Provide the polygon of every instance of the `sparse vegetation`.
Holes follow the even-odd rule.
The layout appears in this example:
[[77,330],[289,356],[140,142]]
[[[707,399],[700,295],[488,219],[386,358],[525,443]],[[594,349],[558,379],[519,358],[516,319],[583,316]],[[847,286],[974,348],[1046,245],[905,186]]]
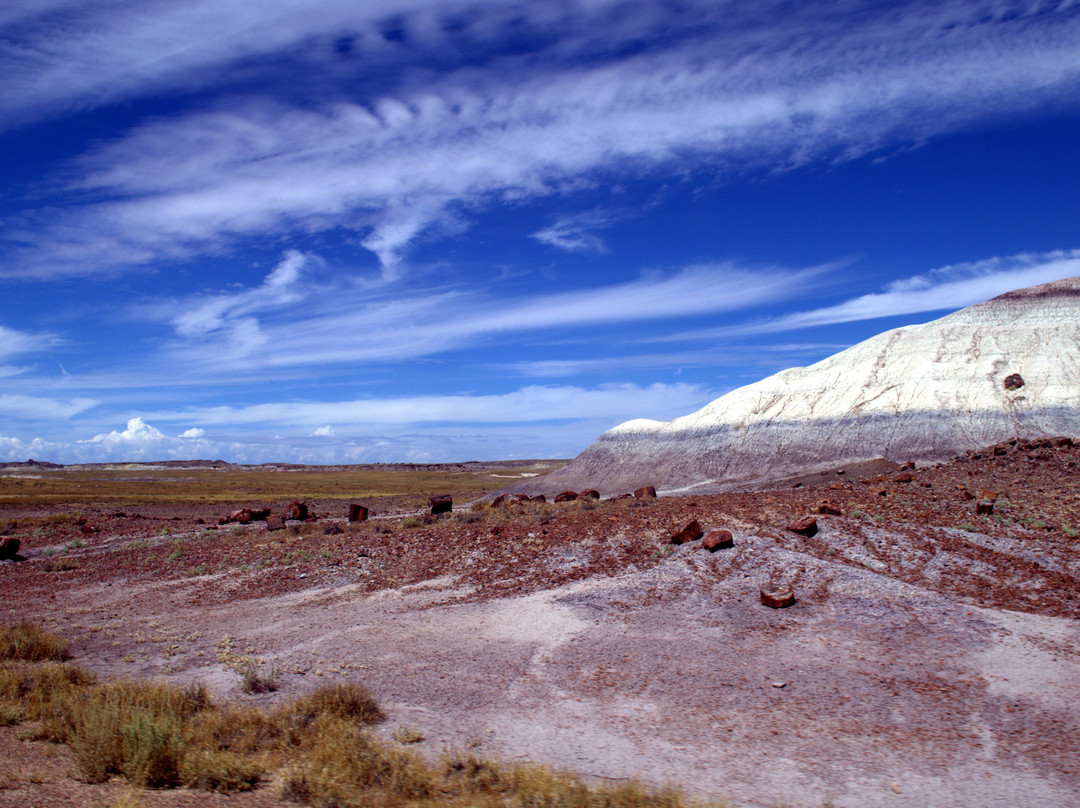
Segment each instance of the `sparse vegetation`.
[[[151,682],[114,682],[95,685],[92,676],[74,666],[52,662],[31,662],[29,658],[54,659],[63,654],[64,640],[25,623],[17,632],[5,625],[0,636],[33,637],[32,644],[20,640],[0,663],[0,723],[10,724],[39,719],[42,724],[27,737],[64,743],[71,749],[79,778],[90,784],[121,776],[136,788],[166,788],[180,786],[220,792],[245,791],[258,787],[269,772],[280,771],[280,798],[312,806],[475,806],[543,806],[573,808],[687,808],[686,798],[671,789],[650,790],[636,783],[613,786],[587,784],[578,776],[539,766],[509,766],[469,754],[452,754],[432,763],[403,746],[424,740],[416,727],[400,726],[393,733],[395,745],[380,740],[367,728],[386,719],[372,695],[359,683],[334,684],[270,709],[217,706],[202,685],[183,687]],[[134,790],[113,805],[137,805]],[[8,772],[6,780],[30,778]],[[236,642],[227,637],[226,649]]]
[[62,661],[67,658],[67,642],[63,638],[43,630],[31,623],[25,621],[14,624],[0,624],[0,660],[6,660],[32,662],[49,661]]

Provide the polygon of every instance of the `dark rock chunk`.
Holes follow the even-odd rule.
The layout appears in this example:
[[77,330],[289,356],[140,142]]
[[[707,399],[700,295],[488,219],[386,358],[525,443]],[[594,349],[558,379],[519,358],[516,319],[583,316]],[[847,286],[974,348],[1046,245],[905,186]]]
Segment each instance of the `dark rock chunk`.
[[637,489],[633,492],[633,496],[639,499],[650,498],[656,498],[656,488],[650,485],[648,486],[644,486]]
[[251,510],[251,519],[254,521],[265,521],[271,513],[271,511],[268,507],[267,509]]
[[573,501],[578,498],[578,494],[573,491],[564,491],[555,496],[555,503],[560,503]]
[[448,513],[452,511],[452,496],[449,494],[443,494],[439,495],[434,495],[429,498],[430,514],[435,515],[443,513]]
[[539,494],[531,498],[532,502],[546,503],[547,501],[545,494]]
[[80,524],[80,533],[85,536],[86,535],[91,535],[100,532],[100,530],[98,527],[88,523]]
[[285,506],[284,517],[287,520],[304,521],[309,517],[307,503],[294,501]]
[[912,482],[914,478],[912,474],[906,472],[897,475],[892,478],[892,481],[896,483],[908,483]]
[[1007,376],[1004,380],[1004,386],[1005,390],[1010,391],[1019,389],[1024,386],[1025,382],[1019,373],[1015,373]]
[[810,509],[812,513],[824,515],[843,516],[843,511],[838,507],[827,500],[823,500]]
[[365,521],[368,519],[369,511],[367,507],[357,504],[350,504],[347,520],[351,523],[361,521]]
[[697,520],[692,520],[679,531],[671,536],[670,542],[677,545],[693,541],[701,538],[704,532]]
[[285,526],[285,519],[281,516],[269,516],[266,520],[266,527],[268,531],[282,530]]
[[505,494],[501,494],[494,498],[491,504],[492,507],[497,507],[501,506],[508,501],[511,495]]
[[915,461],[911,461],[909,460],[900,466],[900,471],[910,471],[916,469],[916,465]]
[[513,499],[520,503],[522,503],[530,501],[530,496],[524,493],[514,494]]
[[762,587],[760,591],[760,602],[765,606],[776,609],[789,607],[795,604],[796,601],[794,593],[790,588],[782,588],[769,584]]
[[585,499],[600,500],[600,494],[597,490],[591,489],[586,489],[579,493],[579,499]]
[[1050,446],[1055,448],[1070,447],[1074,445],[1073,439],[1066,436],[1052,437],[1049,442]]
[[983,500],[976,503],[976,513],[980,515],[992,515],[994,508],[994,502],[992,501]]
[[791,523],[786,527],[789,531],[809,537],[814,536],[818,531],[818,527],[816,519],[811,516],[806,516]]
[[702,543],[702,547],[710,552],[733,547],[733,536],[730,531],[722,529],[711,530],[704,535]]
[[0,560],[14,559],[18,552],[21,543],[20,539],[12,537],[2,537],[0,540]]

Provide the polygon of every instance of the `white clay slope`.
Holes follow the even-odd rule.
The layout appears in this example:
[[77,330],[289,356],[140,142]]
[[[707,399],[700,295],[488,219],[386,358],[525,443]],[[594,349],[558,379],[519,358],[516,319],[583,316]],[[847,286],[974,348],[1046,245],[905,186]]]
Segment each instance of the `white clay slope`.
[[[729,393],[696,412],[668,423],[638,419],[609,430],[561,472],[537,480],[536,491],[590,486],[609,494],[647,484],[669,489],[691,487],[738,488],[842,464],[882,458],[893,460],[940,460],[1014,436],[1080,434],[1080,277],[1012,292],[929,323],[888,331],[806,368],[792,368]],[[1018,373],[1025,383],[1018,389],[1006,390],[1005,378]]]

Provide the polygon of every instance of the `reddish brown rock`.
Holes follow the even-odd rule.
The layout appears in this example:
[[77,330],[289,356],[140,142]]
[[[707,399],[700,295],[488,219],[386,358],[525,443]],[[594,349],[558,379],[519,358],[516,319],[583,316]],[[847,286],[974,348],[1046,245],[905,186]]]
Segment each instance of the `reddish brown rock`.
[[658,497],[657,496],[655,487],[651,486],[644,486],[637,489],[633,492],[633,496],[638,499],[649,498],[649,499]]
[[765,606],[776,609],[789,607],[795,604],[796,601],[794,593],[790,588],[777,587],[771,584],[762,587],[760,591],[760,602]]
[[618,495],[617,499],[622,500],[633,499],[635,495],[628,493],[623,493]]
[[600,500],[600,494],[597,490],[591,489],[586,489],[579,493],[579,499],[585,499]]
[[98,527],[88,523],[80,524],[80,533],[83,535],[91,535],[100,532],[100,530]]
[[367,507],[357,504],[350,504],[347,520],[349,522],[365,521],[368,519],[369,511]]
[[573,491],[564,491],[555,496],[554,502],[559,503],[574,501],[578,498],[578,494]]
[[823,515],[843,516],[843,512],[840,508],[828,501],[821,501],[810,509],[812,513]]
[[233,511],[229,515],[227,521],[242,524],[249,524],[252,520],[252,510],[245,508]]
[[692,520],[679,531],[671,536],[670,542],[677,545],[693,541],[702,537],[704,532],[697,520]]
[[493,499],[491,505],[493,507],[497,507],[501,506],[508,501],[510,495],[506,494],[500,494]]
[[904,462],[900,467],[900,471],[908,471],[915,470],[916,466],[915,461],[909,461]]
[[1059,437],[1054,437],[1049,440],[1049,445],[1054,448],[1070,447],[1074,445],[1073,439],[1066,436],[1057,436]]
[[294,501],[285,506],[284,516],[285,520],[304,521],[309,517],[307,503]]
[[0,560],[15,559],[21,544],[20,539],[12,537],[2,537],[0,540]]
[[281,516],[269,516],[266,520],[266,527],[268,531],[275,531],[284,529],[285,525],[285,519]]
[[811,516],[806,516],[791,523],[786,527],[789,531],[810,537],[814,536],[818,531],[818,527],[816,519]]
[[539,494],[531,498],[532,502],[546,503],[547,501],[545,494]]
[[976,503],[976,513],[980,515],[992,515],[994,508],[994,501],[987,501],[983,500]]
[[529,495],[522,493],[513,495],[513,499],[519,503],[529,502],[531,498]]
[[250,511],[252,521],[263,521],[268,518],[272,511],[268,508],[266,509],[261,509],[257,510],[253,509]]
[[912,482],[914,478],[912,474],[905,472],[892,477],[892,482],[899,483],[908,483]]
[[1003,383],[1005,390],[1010,391],[1017,390],[1024,386],[1025,382],[1019,373],[1007,375]]
[[430,514],[436,515],[443,513],[448,513],[452,511],[452,496],[449,494],[433,495],[429,498]]
[[730,531],[721,529],[711,530],[704,535],[702,542],[702,547],[710,552],[733,547],[733,536]]

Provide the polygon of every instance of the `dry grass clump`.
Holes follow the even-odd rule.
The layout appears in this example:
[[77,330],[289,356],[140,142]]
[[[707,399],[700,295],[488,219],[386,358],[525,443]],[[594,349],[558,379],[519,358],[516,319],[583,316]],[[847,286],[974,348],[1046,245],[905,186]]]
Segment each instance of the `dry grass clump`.
[[[386,717],[367,689],[358,683],[333,684],[270,709],[215,706],[203,685],[181,687],[155,682],[117,682],[94,684],[92,675],[70,664],[26,661],[0,661],[0,723],[41,720],[33,736],[69,745],[81,780],[95,784],[120,775],[137,788],[182,786],[224,792],[255,789],[269,771],[281,770],[281,798],[319,807],[451,808],[688,808],[683,795],[671,790],[652,791],[634,782],[618,786],[589,785],[575,775],[539,766],[508,766],[470,754],[449,756],[434,764],[404,745],[422,739],[419,730],[398,728],[397,743],[378,739],[369,728]],[[17,635],[37,638],[30,647],[64,648],[61,639],[24,625]]]
[[49,661],[62,661],[67,658],[67,642],[63,638],[43,630],[31,623],[25,621],[14,624],[0,624],[0,660],[12,660],[32,662]]

